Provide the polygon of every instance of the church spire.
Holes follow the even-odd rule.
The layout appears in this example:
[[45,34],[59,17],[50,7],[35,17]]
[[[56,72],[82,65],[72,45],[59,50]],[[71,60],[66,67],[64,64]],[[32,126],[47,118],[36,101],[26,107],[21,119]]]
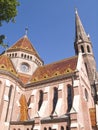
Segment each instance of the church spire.
[[88,37],[85,31],[79,16],[76,8],[75,13],[75,24],[76,28],[75,39],[75,43],[79,43],[77,42],[81,41],[84,42],[82,41],[89,42],[90,42]]
[[90,40],[90,36],[86,34],[85,30],[83,26],[77,11],[76,9],[75,14],[75,43],[74,41],[75,54],[78,55],[80,50],[82,53],[82,54],[84,61],[85,66],[88,76],[90,83],[93,84],[94,80],[94,70],[96,70],[96,64],[94,56],[92,44]]

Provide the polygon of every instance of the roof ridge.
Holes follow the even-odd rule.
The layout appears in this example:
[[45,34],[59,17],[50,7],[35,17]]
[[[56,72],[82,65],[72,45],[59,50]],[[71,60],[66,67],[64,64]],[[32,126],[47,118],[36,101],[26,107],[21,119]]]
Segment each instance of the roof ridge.
[[[53,62],[48,64],[43,65],[45,66],[52,65],[57,63],[65,61],[78,57],[76,54],[75,56],[74,56],[67,58],[62,59],[58,61]],[[44,66],[39,66],[42,67]]]

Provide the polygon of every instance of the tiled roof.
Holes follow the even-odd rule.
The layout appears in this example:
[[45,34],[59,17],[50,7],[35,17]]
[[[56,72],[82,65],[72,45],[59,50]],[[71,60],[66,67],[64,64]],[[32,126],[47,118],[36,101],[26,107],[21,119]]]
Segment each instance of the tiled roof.
[[38,54],[32,45],[27,36],[22,37],[20,40],[19,40],[11,47],[7,50],[7,52],[14,51],[22,50],[26,52],[30,53],[34,55],[40,59],[39,55]]
[[74,57],[70,57],[72,58],[65,59],[61,61],[46,65],[40,67],[36,70],[31,79],[31,82],[35,82],[48,79],[53,77],[57,77],[57,76],[66,74],[74,72],[76,69],[77,61],[78,57],[76,56]]
[[29,80],[31,82],[29,83],[36,82],[49,79],[55,77],[66,74],[73,73],[76,69],[77,61],[78,57],[77,56],[66,59],[56,62],[42,66],[37,69],[32,76],[27,75],[25,74],[17,73],[10,59],[10,58],[5,55],[1,55],[0,58],[0,70],[4,70],[9,72],[13,74],[20,79],[23,83],[24,84],[28,83]]
[[4,70],[9,72],[15,75],[17,75],[17,73],[10,59],[8,59],[10,58],[5,55],[1,55],[0,58],[0,70]]
[[29,75],[18,73],[18,78],[25,84],[29,81],[30,77],[30,75]]

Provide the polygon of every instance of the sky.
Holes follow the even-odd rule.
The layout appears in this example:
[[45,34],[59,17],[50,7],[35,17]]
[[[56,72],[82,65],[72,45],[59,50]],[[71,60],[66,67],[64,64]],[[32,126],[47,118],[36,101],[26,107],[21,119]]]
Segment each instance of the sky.
[[[17,21],[14,23],[3,23],[3,25],[0,29],[0,34],[5,34],[6,38],[5,42],[8,43],[9,47],[14,44],[14,43],[25,35],[25,28],[28,28],[28,32],[27,35],[29,39],[32,43],[34,47],[44,62],[46,64],[47,64],[61,60],[65,58],[68,58],[75,55],[74,49],[75,31],[75,8],[77,8],[80,18],[87,34],[89,34],[93,45],[93,49],[96,61],[98,67],[98,56],[97,58],[98,45],[98,0],[19,0],[20,4],[20,6],[16,9],[18,10],[18,14],[15,19]],[[2,46],[0,47],[0,54],[3,50]]]

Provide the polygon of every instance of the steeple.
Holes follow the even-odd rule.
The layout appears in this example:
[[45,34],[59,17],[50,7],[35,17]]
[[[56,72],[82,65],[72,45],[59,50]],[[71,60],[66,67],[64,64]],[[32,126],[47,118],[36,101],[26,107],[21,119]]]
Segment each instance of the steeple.
[[93,84],[94,80],[94,69],[96,72],[96,64],[94,56],[92,44],[90,40],[90,36],[86,34],[85,30],[83,26],[77,11],[76,9],[75,14],[75,43],[74,41],[75,54],[78,55],[79,51],[81,51],[83,56],[84,61],[88,76],[90,83]]
[[75,13],[75,24],[76,28],[75,39],[75,43],[77,43],[81,41],[84,42],[82,41],[89,42],[90,42],[90,40],[88,36],[85,31],[79,16],[76,8]]

